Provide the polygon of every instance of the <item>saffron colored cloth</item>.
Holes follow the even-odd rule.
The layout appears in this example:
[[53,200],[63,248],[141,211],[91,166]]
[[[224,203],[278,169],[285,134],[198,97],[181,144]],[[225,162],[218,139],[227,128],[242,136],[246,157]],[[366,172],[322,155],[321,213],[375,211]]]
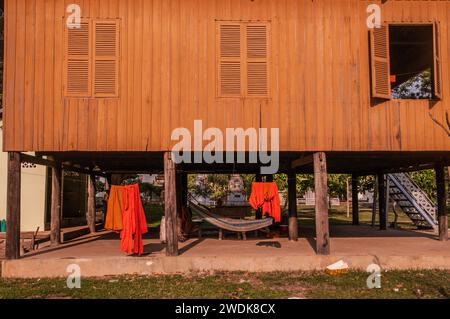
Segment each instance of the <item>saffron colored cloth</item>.
[[136,183],[136,185],[123,186],[124,191],[123,204],[123,220],[122,218],[123,228],[120,235],[121,239],[121,250],[128,254],[134,253],[140,255],[144,253],[142,235],[148,232],[147,223],[145,215],[140,196],[139,186]]
[[105,223],[105,229],[115,231],[121,231],[123,228],[122,218],[123,210],[123,200],[125,192],[124,188],[120,186],[111,186],[110,193],[107,206],[107,211]]
[[263,214],[267,214],[273,218],[274,218],[275,222],[281,222],[281,211],[279,195],[277,184],[273,182],[268,183],[260,182],[256,182],[252,184],[252,192],[249,201],[254,210],[261,209]]

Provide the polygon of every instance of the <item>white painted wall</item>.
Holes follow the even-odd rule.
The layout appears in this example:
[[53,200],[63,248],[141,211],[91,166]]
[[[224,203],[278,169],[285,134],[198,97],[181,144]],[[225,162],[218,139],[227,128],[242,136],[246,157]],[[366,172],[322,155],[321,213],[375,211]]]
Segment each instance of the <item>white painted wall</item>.
[[[21,231],[34,231],[40,226],[40,231],[44,231],[45,211],[46,179],[46,168],[42,166],[38,166],[33,168],[22,168],[21,193]],[[0,220],[6,219],[6,205],[7,183],[7,153],[3,152],[3,126],[0,120]]]

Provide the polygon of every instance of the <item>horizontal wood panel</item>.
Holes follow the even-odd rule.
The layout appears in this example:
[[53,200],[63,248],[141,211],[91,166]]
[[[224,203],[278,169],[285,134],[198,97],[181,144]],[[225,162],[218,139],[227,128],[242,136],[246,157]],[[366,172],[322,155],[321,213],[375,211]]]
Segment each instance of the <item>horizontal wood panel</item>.
[[[441,21],[442,79],[443,100],[438,102],[397,100],[373,104],[370,99],[368,36],[366,6],[373,1],[344,0],[69,0],[6,0],[5,124],[4,151],[157,151],[170,149],[173,143],[170,139],[172,130],[179,127],[193,128],[194,119],[203,120],[204,127],[280,128],[281,151],[369,151],[450,150],[450,139],[431,119],[429,113],[444,123],[446,110],[450,110],[450,30],[450,1],[388,1],[382,5],[384,19],[388,21],[423,22]],[[64,39],[63,18],[66,6],[73,3],[80,4],[83,16],[102,19],[120,19],[119,98],[88,99],[63,97],[64,61]],[[218,98],[217,24],[219,20],[256,20],[270,22],[270,46],[268,69],[270,99],[250,98]],[[250,75],[259,76],[262,71],[255,66]]]

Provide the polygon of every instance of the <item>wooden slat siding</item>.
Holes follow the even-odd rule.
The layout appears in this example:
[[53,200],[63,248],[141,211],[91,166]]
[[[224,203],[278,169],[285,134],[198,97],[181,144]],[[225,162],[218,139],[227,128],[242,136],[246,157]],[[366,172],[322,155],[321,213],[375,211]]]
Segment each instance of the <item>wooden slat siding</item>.
[[[14,61],[6,61],[5,100],[5,150],[29,151],[77,150],[84,151],[165,150],[171,147],[170,134],[173,128],[184,126],[191,129],[195,118],[204,120],[205,127],[250,126],[281,127],[281,150],[354,150],[449,150],[450,142],[444,132],[432,122],[428,115],[430,111],[442,122],[450,104],[445,98],[449,91],[449,38],[448,23],[449,1],[388,1],[382,5],[384,19],[392,21],[410,20],[424,22],[441,21],[442,80],[443,98],[430,110],[428,101],[392,101],[371,105],[369,88],[368,39],[365,10],[370,1],[343,0],[336,3],[330,0],[305,1],[301,0],[259,1],[188,1],[162,0],[142,1],[141,22],[134,21],[139,1],[91,0],[77,1],[89,15],[104,19],[121,19],[121,56],[120,99],[62,101],[63,52],[63,20],[66,5],[73,2],[60,0],[30,1],[6,1],[6,27],[7,47],[5,55],[15,55]],[[229,99],[223,102],[216,98],[216,74],[215,19],[220,20],[232,19],[271,21],[271,99]],[[29,38],[35,43],[31,60],[26,43]],[[25,14],[16,14],[20,8]]]
[[[26,46],[25,41],[25,15],[23,14],[25,11],[25,0],[19,0],[17,3],[17,14],[14,21],[17,32],[16,37],[16,42],[15,69],[16,75],[15,79],[14,118],[14,125],[11,136],[13,140],[14,145],[19,145],[23,148],[25,147],[23,138],[24,130],[23,131],[25,114],[24,105],[24,81],[25,83],[24,75],[25,71],[24,68],[25,50]],[[5,131],[8,130],[7,126],[8,122],[5,120]],[[8,104],[4,107],[7,108]]]
[[[4,55],[4,75],[3,79],[4,95],[4,111],[3,118],[4,122],[8,122],[15,123],[14,115],[14,108],[10,107],[5,107],[5,105],[11,106],[15,105],[15,80],[16,76],[15,67],[15,59],[9,57],[14,57],[16,53],[16,2],[6,2],[5,5],[4,10],[8,12],[4,20],[4,42],[10,44],[9,46],[5,46]],[[13,129],[3,131],[3,149],[14,148]]]
[[34,124],[33,144],[33,148],[42,148],[43,144],[43,129],[44,131],[43,123],[45,98],[45,94],[42,94],[45,82],[45,70],[44,66],[45,50],[45,6],[36,4],[36,17],[35,40],[37,44],[36,48],[35,57],[36,69],[35,67],[36,76],[36,80],[34,89],[35,105]]

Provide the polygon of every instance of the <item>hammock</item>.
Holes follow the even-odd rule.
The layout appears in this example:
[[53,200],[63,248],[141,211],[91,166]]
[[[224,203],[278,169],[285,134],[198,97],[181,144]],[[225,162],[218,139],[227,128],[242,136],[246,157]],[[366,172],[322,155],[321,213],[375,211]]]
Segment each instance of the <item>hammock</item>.
[[195,203],[191,199],[188,202],[191,210],[201,216],[205,220],[209,223],[221,229],[222,229],[234,232],[243,233],[247,232],[254,231],[266,228],[273,224],[273,218],[267,218],[259,220],[243,220],[227,218],[218,215],[213,213],[206,207]]

